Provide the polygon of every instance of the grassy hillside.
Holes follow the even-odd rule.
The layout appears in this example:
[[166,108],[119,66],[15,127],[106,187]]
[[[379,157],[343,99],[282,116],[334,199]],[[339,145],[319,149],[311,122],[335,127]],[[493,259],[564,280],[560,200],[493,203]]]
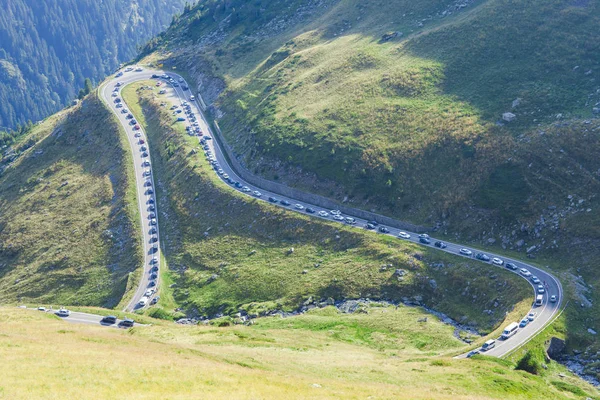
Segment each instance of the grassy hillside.
[[16,144],[3,150],[0,179],[0,303],[40,301],[67,304],[95,305],[109,307],[116,306],[124,294],[130,273],[138,267],[139,252],[135,192],[129,189],[133,177],[127,174],[132,161],[126,142],[121,142],[119,127],[96,97],[91,96],[75,108],[61,112],[36,126]]
[[[592,109],[600,104],[598,45],[599,3],[561,0],[518,2],[503,0],[455,3],[443,1],[410,2],[405,0],[360,2],[350,1],[313,1],[247,3],[217,1],[198,6],[181,17],[161,38],[160,44],[147,48],[147,60],[183,71],[193,80],[228,139],[250,169],[269,178],[419,224],[438,227],[438,234],[523,258],[560,272],[570,304],[566,312],[569,349],[585,350],[593,356],[599,349],[596,338],[587,328],[600,332],[598,273],[600,208],[598,204],[600,127]],[[505,111],[517,115],[512,122],[501,121]]]
[[[410,399],[530,399],[537,398],[572,399],[598,395],[594,389],[570,377],[559,379],[560,368],[552,363],[541,377],[514,370],[513,363],[486,359],[456,360],[438,355],[454,345],[448,327],[431,320],[427,324],[407,323],[423,316],[417,310],[403,308],[374,310],[375,316],[340,316],[326,309],[293,319],[266,319],[258,325],[225,328],[176,326],[155,321],[152,326],[121,330],[66,323],[50,315],[19,309],[0,309],[0,355],[5,362],[0,364],[0,398],[16,399],[70,397],[81,399],[102,399],[125,393],[132,399],[158,398],[185,399],[200,393],[207,399],[237,398],[292,399],[318,398],[323,399],[403,398]],[[369,346],[362,340],[354,340],[353,336],[376,341],[378,346]],[[437,347],[421,346],[425,340],[435,340]],[[402,324],[389,326],[391,321]]]
[[[190,73],[211,103],[229,142],[243,155],[251,168],[269,177],[322,192],[341,201],[346,197],[358,206],[378,209],[388,214],[423,223],[473,198],[483,183],[505,161],[517,135],[533,127],[554,121],[557,116],[591,115],[594,103],[600,100],[594,75],[598,73],[598,34],[594,28],[600,21],[600,10],[595,2],[487,0],[457,11],[452,2],[395,0],[390,2],[329,1],[325,2],[297,1],[285,7],[279,2],[267,2],[211,8],[201,4],[185,15],[163,37],[176,59],[166,59],[166,65],[176,65]],[[513,123],[496,126],[503,113],[511,111],[517,116]],[[184,44],[196,40],[198,44],[186,49]],[[394,31],[397,36],[385,41]]]
[[[166,312],[177,306],[194,315],[235,314],[241,309],[257,315],[276,310],[293,311],[305,302],[365,298],[395,300],[416,300],[486,332],[492,330],[515,304],[529,305],[531,293],[526,282],[504,271],[371,232],[352,229],[337,223],[322,221],[278,208],[236,192],[217,179],[198,147],[197,139],[186,135],[181,124],[173,122],[174,118],[153,91],[145,90],[149,85],[142,82],[124,88],[123,97],[140,122],[145,125],[153,152],[153,166],[156,172],[161,228],[169,272],[165,282],[172,284],[172,304],[165,303]],[[403,269],[407,274],[398,280],[395,269]],[[143,110],[137,103],[138,96],[142,97]],[[164,284],[161,291],[171,292]],[[483,310],[494,310],[489,315]]]

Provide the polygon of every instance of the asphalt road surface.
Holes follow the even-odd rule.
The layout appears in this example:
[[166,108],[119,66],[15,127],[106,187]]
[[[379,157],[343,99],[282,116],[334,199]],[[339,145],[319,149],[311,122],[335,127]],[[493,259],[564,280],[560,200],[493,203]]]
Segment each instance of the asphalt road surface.
[[[202,131],[202,136],[198,136],[199,144],[204,148],[208,159],[215,163],[214,170],[219,177],[230,184],[231,188],[247,195],[282,207],[318,218],[331,220],[334,216],[331,211],[268,191],[246,182],[229,166],[217,140],[212,139],[213,133],[201,110],[197,99],[190,101],[191,90],[183,90],[181,86],[187,86],[182,77],[172,72],[145,69],[138,71],[134,69],[108,81],[101,89],[101,95],[117,116],[127,133],[134,156],[136,171],[140,211],[144,228],[145,258],[145,269],[147,269],[152,255],[148,248],[149,241],[146,202],[150,196],[144,194],[141,160],[138,144],[128,121],[115,105],[112,95],[113,88],[121,81],[121,87],[137,81],[151,79],[156,82],[163,82],[159,88],[153,85],[156,91],[163,90],[167,91],[162,96],[167,103],[181,107],[185,101],[189,104],[198,127]],[[473,259],[476,253],[486,253],[492,260],[495,256],[503,261],[503,266],[494,265],[491,261],[486,262],[490,268],[503,268],[520,276],[531,284],[535,300],[538,289],[528,276],[524,276],[520,271],[523,267],[539,279],[544,287],[543,301],[540,306],[532,306],[531,311],[536,313],[535,319],[524,327],[518,329],[517,333],[506,341],[497,340],[496,346],[484,354],[500,357],[525,343],[542,330],[558,312],[563,299],[562,287],[558,279],[546,271],[521,261],[478,250],[472,247],[446,242],[447,247],[443,248],[434,247],[435,239],[430,237],[430,244],[422,244],[418,234],[404,231],[411,237],[398,239],[417,243],[438,250]],[[146,270],[144,276],[128,308],[136,304],[143,295],[148,283],[148,274]],[[348,215],[342,215],[353,219],[348,221],[344,220],[338,223],[351,225],[364,230],[368,221]],[[186,118],[179,123],[195,128],[191,117],[182,112],[173,116],[174,119],[179,117]],[[401,230],[387,226],[388,232],[380,233],[397,237]],[[174,79],[175,85],[163,78],[152,79],[152,75],[166,75]],[[506,263],[512,263],[517,266],[517,270],[513,271],[505,267]],[[460,249],[470,250],[472,255],[460,255]],[[550,296],[556,296],[556,302],[550,302]],[[307,213],[306,208],[311,208],[315,213]],[[287,201],[289,205],[283,205],[280,201]],[[141,129],[142,138],[146,137]],[[238,181],[238,185],[230,183]],[[379,225],[374,229],[378,232]],[[511,322],[521,321],[507,321],[507,325]]]

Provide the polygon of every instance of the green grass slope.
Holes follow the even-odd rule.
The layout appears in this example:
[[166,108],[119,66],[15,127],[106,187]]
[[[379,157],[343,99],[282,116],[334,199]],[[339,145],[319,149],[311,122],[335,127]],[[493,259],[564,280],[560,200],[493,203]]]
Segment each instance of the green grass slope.
[[[351,316],[338,315],[327,308],[301,317],[285,319],[268,318],[255,325],[230,327],[178,326],[155,320],[152,325],[125,330],[66,323],[53,316],[29,310],[0,308],[0,356],[6,362],[0,363],[0,399],[49,399],[69,397],[80,399],[106,399],[122,396],[132,399],[162,398],[183,399],[197,397],[200,392],[203,398],[320,399],[483,399],[562,399],[598,398],[594,388],[570,376],[559,378],[560,366],[552,364],[538,376],[515,370],[515,363],[492,359],[454,360],[439,354],[452,346],[451,329],[434,320],[421,324],[415,322],[424,313],[406,307],[371,310],[369,315]],[[432,340],[437,344],[432,347],[427,342]]]
[[[437,234],[522,258],[528,256],[541,267],[548,267],[560,274],[570,303],[565,314],[568,346],[594,355],[600,348],[588,328],[600,332],[598,273],[600,208],[598,204],[600,127],[592,109],[600,107],[599,6],[598,2],[562,0],[517,2],[506,0],[475,1],[458,10],[450,1],[391,1],[265,2],[214,2],[202,4],[181,16],[161,38],[146,49],[147,60],[183,71],[193,80],[228,139],[250,169],[269,178],[419,224],[439,227]],[[500,121],[504,112],[513,112],[517,118],[508,124]],[[600,370],[595,364],[591,372],[597,376]]]
[[[515,136],[535,126],[553,121],[559,113],[565,117],[591,115],[593,105],[599,100],[595,75],[599,73],[597,25],[600,21],[600,10],[597,2],[560,0],[520,2],[496,0],[475,3],[458,12],[453,2],[396,0],[392,1],[335,1],[323,2],[297,1],[285,6],[281,2],[237,3],[213,2],[214,8],[202,3],[182,17],[162,38],[176,60],[166,59],[166,64],[185,69],[201,86],[229,141],[256,172],[342,200],[346,197],[355,204],[421,223],[474,197],[484,181],[506,160]],[[496,126],[503,112],[515,112],[517,120],[504,126]],[[383,40],[389,32],[401,32],[395,39]],[[296,165],[309,175],[297,173]],[[521,99],[513,109],[511,102]]]
[[[161,106],[160,97],[144,81],[124,88],[123,96],[137,119],[145,126],[153,152],[153,165],[158,182],[159,218],[169,273],[161,290],[167,294],[166,313],[178,306],[193,315],[235,314],[241,309],[257,315],[276,310],[289,311],[297,309],[305,302],[363,298],[384,299],[398,301],[419,298],[423,304],[470,324],[485,332],[491,331],[516,304],[529,305],[531,293],[527,283],[507,272],[378,234],[349,228],[337,223],[320,221],[261,202],[233,190],[217,178],[199,148],[197,138],[188,137],[180,123],[176,123],[167,106]],[[407,272],[400,280],[395,273],[396,268]],[[139,95],[142,99],[142,107],[137,103]],[[483,310],[494,310],[489,315]]]
[[132,159],[125,143],[121,142],[119,127],[96,97],[90,96],[75,108],[63,111],[36,126],[13,147],[4,149],[0,179],[0,303],[29,302],[33,301],[113,307],[119,303],[125,292],[130,273],[137,268],[139,257],[135,192],[129,189],[132,177],[127,174]]

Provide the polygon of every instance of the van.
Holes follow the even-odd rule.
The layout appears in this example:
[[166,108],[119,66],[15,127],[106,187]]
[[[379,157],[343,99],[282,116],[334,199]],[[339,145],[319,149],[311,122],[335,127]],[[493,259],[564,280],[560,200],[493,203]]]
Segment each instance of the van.
[[519,325],[515,322],[513,322],[506,327],[502,333],[500,337],[502,340],[506,340],[512,336],[517,332]]
[[481,346],[481,350],[483,351],[487,351],[495,347],[496,341],[492,339],[491,339],[487,341]]
[[537,306],[541,306],[543,302],[543,296],[542,294],[538,294],[536,297],[535,304]]

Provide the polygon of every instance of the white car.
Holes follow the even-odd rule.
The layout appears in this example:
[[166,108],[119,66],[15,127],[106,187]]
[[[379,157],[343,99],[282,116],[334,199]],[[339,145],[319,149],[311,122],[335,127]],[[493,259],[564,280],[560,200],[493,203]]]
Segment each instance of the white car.
[[246,192],[251,192],[251,189],[247,186],[243,186],[242,189],[242,191],[248,193]]
[[537,293],[539,294],[543,294],[545,293],[545,289],[543,285],[541,285],[541,284],[537,286]]
[[530,312],[527,317],[529,321],[533,321],[537,315],[537,313],[535,312]]
[[429,239],[431,237],[428,234],[424,233],[423,234],[419,234],[418,236],[421,240],[421,238],[425,239]]
[[555,303],[557,301],[557,297],[556,295],[552,295],[550,298],[550,302]]
[[343,221],[344,219],[344,217],[338,214],[334,214],[333,217],[333,219],[339,221]]
[[262,195],[262,193],[258,191],[253,191],[252,194],[257,197],[261,197]]
[[341,211],[337,210],[332,210],[329,212],[333,215],[340,215],[341,213]]
[[303,210],[306,208],[303,205],[299,204],[295,204],[294,207],[299,210]]
[[329,213],[325,211],[321,210],[323,211],[319,211],[318,214],[319,216],[324,217],[328,217],[329,215]]
[[149,298],[145,296],[143,297],[142,297],[138,303],[139,306],[142,307],[146,306],[148,302]]
[[523,276],[528,277],[532,275],[530,271],[529,271],[525,268],[521,268],[520,270],[520,274]]
[[154,289],[149,289],[145,292],[144,296],[147,297],[149,297],[153,295],[154,293]]
[[125,108],[124,107],[121,111],[121,113],[126,114],[130,113],[129,112],[129,110]]
[[504,261],[502,259],[495,257],[493,258],[492,259],[492,263],[496,265],[502,266],[504,263]]
[[36,310],[44,312],[46,311],[46,308],[42,306],[41,306]]
[[398,237],[405,239],[410,239],[411,235],[403,231],[402,231],[398,233]]
[[68,317],[70,315],[70,311],[67,309],[61,308],[57,313],[58,316],[63,317]]
[[470,256],[473,254],[472,251],[464,248],[461,248],[459,251],[459,252],[461,255]]
[[139,67],[134,70],[137,72],[141,72],[144,70],[140,67]]
[[536,284],[540,284],[541,282],[537,276],[532,276],[530,279],[532,283]]

